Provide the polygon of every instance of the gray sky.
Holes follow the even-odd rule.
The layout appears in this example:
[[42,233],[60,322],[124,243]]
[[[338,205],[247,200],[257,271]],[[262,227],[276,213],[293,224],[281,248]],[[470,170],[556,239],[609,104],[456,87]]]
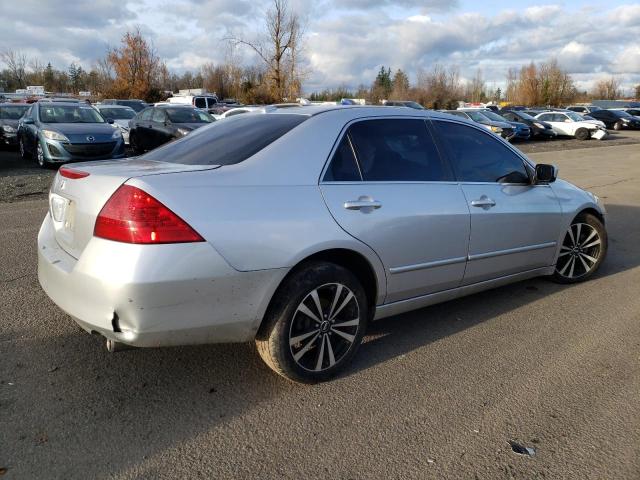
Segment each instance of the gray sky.
[[[306,22],[306,53],[308,75],[303,86],[307,92],[326,87],[369,85],[382,65],[405,69],[413,81],[418,69],[429,69],[434,62],[457,65],[463,78],[471,78],[479,67],[490,86],[502,86],[508,68],[555,57],[573,76],[580,88],[589,88],[599,78],[615,74],[627,89],[640,82],[640,3],[609,1],[569,1],[550,3],[524,1],[410,0],[289,0]],[[124,32],[137,26],[152,40],[160,55],[173,70],[198,69],[203,63],[224,61],[230,50],[223,39],[230,35],[254,39],[270,0],[93,0],[89,1],[55,0],[0,0],[0,10],[9,14],[0,31],[0,48],[16,49],[62,69],[74,62],[89,68],[97,58],[104,56],[107,46],[116,46]],[[238,49],[234,54],[241,63],[255,60],[248,50]]]

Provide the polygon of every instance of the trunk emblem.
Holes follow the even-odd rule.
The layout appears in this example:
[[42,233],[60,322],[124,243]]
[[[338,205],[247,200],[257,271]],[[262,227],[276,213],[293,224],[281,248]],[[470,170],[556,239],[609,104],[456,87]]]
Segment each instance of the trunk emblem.
[[95,137],[91,136],[88,136],[86,137],[87,141],[92,142],[95,140]]

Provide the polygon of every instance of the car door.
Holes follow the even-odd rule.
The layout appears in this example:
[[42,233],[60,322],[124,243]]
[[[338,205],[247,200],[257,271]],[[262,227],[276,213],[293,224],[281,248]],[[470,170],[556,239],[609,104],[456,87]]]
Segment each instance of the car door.
[[166,112],[162,109],[155,109],[155,110],[152,116],[153,132],[152,136],[154,144],[152,148],[159,146],[169,141],[173,138],[171,125]]
[[454,181],[453,174],[446,160],[439,153],[423,118],[396,118],[360,119],[347,127],[339,140],[320,185],[324,199],[334,218],[344,230],[373,249],[384,264],[387,276],[387,303],[458,287],[463,277],[469,239],[469,210],[460,186]]
[[467,265],[463,281],[465,285],[552,265],[555,259],[556,245],[561,227],[561,206],[549,185],[535,185],[531,183],[532,169],[517,152],[503,141],[490,134],[472,126],[441,120],[433,121],[437,132],[437,138],[448,157],[463,191],[470,210],[471,228]]
[[139,113],[135,118],[134,125],[135,123],[135,137],[138,144],[142,149],[147,149],[152,148],[150,138],[152,134],[151,121],[151,116],[156,108],[147,108]]
[[574,128],[570,125],[572,124],[564,121],[568,119],[565,115],[556,113],[544,113],[537,118],[550,124],[555,132],[560,135],[574,136]]

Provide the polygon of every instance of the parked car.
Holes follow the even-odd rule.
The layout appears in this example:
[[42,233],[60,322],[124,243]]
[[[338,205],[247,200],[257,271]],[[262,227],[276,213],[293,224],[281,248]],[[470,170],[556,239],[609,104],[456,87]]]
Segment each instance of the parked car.
[[125,157],[124,141],[121,133],[108,122],[93,107],[82,103],[38,102],[33,104],[20,120],[18,130],[19,149],[23,159],[28,159],[34,156],[41,168],[51,163],[55,163]]
[[189,105],[198,108],[207,110],[212,109],[218,106],[218,100],[217,96],[213,95],[176,95],[167,99],[168,103],[172,104]]
[[614,108],[610,110],[617,110],[624,111],[629,114],[636,117],[640,117],[640,108]]
[[515,134],[515,130],[513,126],[507,122],[491,120],[480,111],[476,109],[459,109],[457,110],[447,110],[443,112],[481,124],[487,129],[500,136],[508,140],[510,140]]
[[511,125],[514,129],[514,134],[511,140],[528,140],[531,136],[531,130],[527,124],[522,122],[516,121],[511,121],[507,119],[502,115],[490,110],[481,110],[482,114],[492,120],[499,122],[505,122]]
[[599,124],[592,120],[586,120],[578,113],[570,111],[564,112],[546,112],[538,114],[535,118],[550,124],[555,132],[559,135],[566,136],[571,136],[581,140],[585,140],[592,138],[603,139],[607,134],[606,129],[603,124]]
[[222,114],[214,115],[213,116],[216,120],[220,120],[241,114],[248,113],[256,112],[265,113],[268,107],[258,106],[244,106],[242,107],[234,108],[227,110]]
[[153,149],[172,140],[186,136],[192,131],[216,120],[205,111],[185,105],[160,105],[158,106],[150,107],[137,114],[129,123],[130,127],[129,141],[134,152],[139,153]]
[[526,124],[530,129],[532,138],[555,138],[557,135],[550,124],[539,120],[528,114],[522,110],[501,110],[500,115],[510,122],[520,122]]
[[594,119],[602,121],[608,129],[620,130],[625,129],[640,129],[640,120],[627,112],[620,110],[609,110],[601,109],[588,114]]
[[12,103],[0,103],[0,145],[10,146],[14,147],[18,145],[17,136],[18,124],[20,119],[31,106],[28,104]]
[[571,105],[566,108],[566,110],[574,111],[575,112],[585,114],[590,114],[593,112],[597,111],[602,110],[602,108],[594,105]]
[[95,107],[105,119],[113,121],[114,125],[115,126],[120,129],[125,143],[127,146],[129,143],[129,121],[135,117],[136,111],[130,107],[118,105],[96,105]]
[[106,99],[99,104],[104,105],[117,105],[126,106],[132,108],[134,111],[139,112],[146,108],[148,104],[142,100],[136,99]]
[[122,162],[90,163],[60,169],[51,186],[49,210],[38,235],[38,278],[45,292],[86,331],[106,337],[111,351],[123,345],[146,347],[202,343],[255,341],[260,355],[275,372],[297,382],[325,381],[343,370],[354,356],[370,321],[544,274],[563,284],[589,279],[603,262],[607,249],[604,208],[596,196],[557,178],[556,167],[535,163],[478,124],[436,112],[392,107],[353,108],[310,106],[228,118],[139,157]]
[[402,107],[402,106],[416,109],[420,110],[424,110],[425,108],[420,104],[416,102],[412,101],[387,101],[383,104],[386,106],[395,106]]

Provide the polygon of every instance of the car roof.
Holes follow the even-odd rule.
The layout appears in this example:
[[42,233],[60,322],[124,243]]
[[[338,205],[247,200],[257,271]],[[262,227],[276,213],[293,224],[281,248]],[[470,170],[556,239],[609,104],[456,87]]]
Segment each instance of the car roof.
[[22,106],[29,107],[32,105],[30,104],[18,102],[0,102],[0,107],[15,106]]
[[91,106],[82,102],[62,101],[57,101],[55,102],[37,102],[38,104],[43,105],[67,106],[75,106],[73,107],[84,106],[89,107]]
[[101,108],[118,109],[131,109],[131,107],[125,105],[111,104],[95,104],[97,105],[93,105],[97,108]]

